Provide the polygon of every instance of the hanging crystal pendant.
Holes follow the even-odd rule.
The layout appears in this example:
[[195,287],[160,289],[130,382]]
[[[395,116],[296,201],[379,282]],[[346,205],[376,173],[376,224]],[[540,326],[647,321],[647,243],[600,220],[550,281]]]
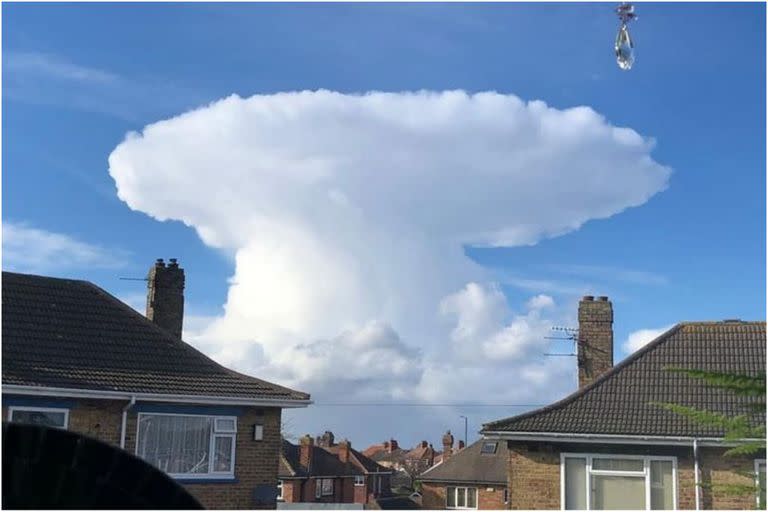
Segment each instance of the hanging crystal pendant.
[[631,3],[625,2],[617,7],[616,12],[621,22],[616,38],[615,45],[615,53],[618,66],[623,70],[630,70],[634,63],[635,57],[634,46],[627,27],[627,23],[637,18],[634,12],[634,7]]
[[615,45],[615,52],[618,66],[623,70],[630,70],[634,64],[635,56],[633,43],[626,25],[622,24],[617,34]]

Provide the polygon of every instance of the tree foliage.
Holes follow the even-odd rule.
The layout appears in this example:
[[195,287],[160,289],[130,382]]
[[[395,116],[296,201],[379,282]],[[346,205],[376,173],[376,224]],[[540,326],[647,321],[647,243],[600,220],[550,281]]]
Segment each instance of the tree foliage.
[[[701,425],[716,427],[724,432],[724,442],[734,446],[725,452],[726,456],[749,456],[761,454],[765,457],[766,443],[766,424],[755,424],[748,413],[734,416],[671,403],[655,403],[660,407],[688,418]],[[766,377],[679,368],[668,368],[667,370],[697,379],[710,386],[730,392],[738,396],[751,398],[745,406],[745,411],[755,413],[766,410]],[[728,495],[748,495],[760,492],[758,485],[726,484],[700,484],[701,486],[717,490]],[[754,475],[744,473],[744,476],[751,476],[754,480]],[[767,505],[761,502],[763,508]]]

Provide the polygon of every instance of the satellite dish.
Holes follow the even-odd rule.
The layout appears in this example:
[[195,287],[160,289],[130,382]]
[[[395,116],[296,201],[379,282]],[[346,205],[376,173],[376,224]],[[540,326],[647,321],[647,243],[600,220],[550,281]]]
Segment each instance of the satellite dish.
[[69,431],[43,426],[3,422],[2,430],[2,509],[202,509],[200,503],[168,475],[139,458],[113,445]]

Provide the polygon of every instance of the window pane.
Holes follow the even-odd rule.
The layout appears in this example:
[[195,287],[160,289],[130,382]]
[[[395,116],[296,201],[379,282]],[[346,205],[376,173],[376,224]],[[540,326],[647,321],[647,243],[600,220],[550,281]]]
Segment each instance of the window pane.
[[466,488],[460,488],[462,487],[458,488],[457,489],[457,506],[460,507],[466,507]]
[[592,475],[592,499],[591,509],[600,510],[633,509],[645,509],[645,477],[611,476]]
[[52,427],[65,428],[65,412],[22,410],[14,410],[12,413],[12,420],[13,422],[37,425]]
[[593,470],[627,471],[633,471],[644,472],[644,461],[641,459],[624,459],[602,458],[593,458],[592,465]]
[[481,453],[492,454],[496,452],[497,447],[497,443],[495,442],[485,442],[482,447],[481,449]]
[[216,419],[216,432],[235,432],[235,419],[230,419],[224,418],[226,419]]
[[565,508],[568,510],[579,510],[587,508],[586,497],[587,486],[586,473],[586,458],[565,458]]
[[214,467],[213,471],[218,472],[232,472],[232,451],[233,441],[232,437],[226,437],[220,436],[215,438],[214,449],[215,449],[214,456]]
[[673,484],[673,466],[671,461],[650,461],[651,490],[651,510],[670,510],[674,508]]
[[456,488],[454,487],[447,487],[446,495],[447,499],[447,507],[452,508],[456,507]]
[[476,499],[476,495],[477,489],[475,488],[468,488],[467,491],[467,507],[472,508],[476,508],[477,506]]
[[209,454],[212,423],[210,418],[204,417],[184,416],[142,415],[139,427],[139,456],[164,471],[171,474],[198,473],[209,473]]

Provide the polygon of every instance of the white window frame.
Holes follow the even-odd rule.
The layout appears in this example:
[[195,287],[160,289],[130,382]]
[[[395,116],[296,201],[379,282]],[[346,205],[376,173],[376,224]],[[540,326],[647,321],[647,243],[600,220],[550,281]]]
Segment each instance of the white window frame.
[[[474,510],[478,509],[479,496],[478,487],[454,486],[446,486],[446,509],[457,510]],[[465,489],[465,505],[467,501],[468,492],[471,488],[475,493],[475,507],[458,506],[458,489]],[[457,505],[452,507],[448,506],[448,493],[450,488],[453,488],[455,492],[454,501]]]
[[13,423],[13,413],[16,411],[47,412],[64,413],[64,427],[54,427],[57,428],[62,428],[67,431],[69,424],[69,409],[65,408],[39,407],[33,406],[8,406],[8,421]]
[[363,475],[356,475],[354,478],[354,485],[357,486],[364,486],[365,484],[365,476]]
[[[169,416],[203,418],[210,418],[212,423],[211,433],[209,443],[208,473],[166,473],[171,477],[175,479],[187,480],[234,479],[237,433],[237,417],[224,415],[194,414],[145,412],[141,412],[137,415],[135,453],[140,458],[139,452],[140,442],[140,426],[142,417],[147,416]],[[215,443],[217,438],[231,438],[231,470],[224,472],[217,472],[213,471],[215,448]],[[222,419],[234,420],[234,430],[221,430],[217,431],[217,421]]]
[[283,501],[283,487],[284,483],[283,480],[279,479],[277,481],[277,489],[278,491],[276,499],[280,501]]
[[[763,509],[765,504],[761,504],[760,499],[760,490],[759,471],[760,465],[766,466],[766,459],[755,459],[754,462],[755,479],[755,483],[757,488],[756,498],[756,504],[758,509]],[[768,467],[765,468],[768,469]]]
[[[650,461],[672,461],[673,501],[673,510],[678,510],[678,490],[677,457],[673,456],[635,455],[588,453],[561,453],[560,475],[560,509],[565,511],[565,494],[566,490],[565,481],[565,458],[577,458],[586,459],[586,510],[591,510],[591,479],[591,475],[616,476],[634,476],[638,477],[642,474],[645,480],[645,494],[646,510],[651,510],[651,484]],[[603,459],[621,459],[644,460],[643,471],[592,470],[592,462],[594,458]]]
[[[315,487],[315,497],[320,498],[334,495],[334,478],[324,478],[320,477],[316,478]],[[326,480],[330,482],[330,492],[324,492],[323,488],[323,484]]]

